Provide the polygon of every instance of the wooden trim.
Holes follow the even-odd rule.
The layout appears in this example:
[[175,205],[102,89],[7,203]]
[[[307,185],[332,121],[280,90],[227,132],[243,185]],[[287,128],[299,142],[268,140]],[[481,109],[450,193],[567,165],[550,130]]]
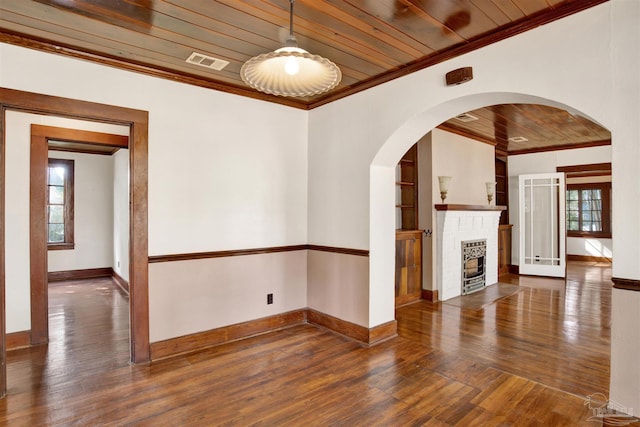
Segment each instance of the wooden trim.
[[438,290],[427,290],[423,289],[422,292],[422,299],[430,302],[434,303],[438,301]]
[[396,308],[419,301],[422,299],[422,293],[423,292],[419,291],[414,293],[395,297],[395,306]]
[[368,345],[371,346],[378,344],[389,339],[394,338],[398,336],[397,331],[397,322],[398,321],[394,320],[372,328],[369,328],[369,334]]
[[226,257],[276,253],[294,251],[304,250],[308,249],[306,245],[294,245],[290,246],[270,247],[261,248],[234,250],[216,251],[208,252],[190,253],[152,256],[149,257],[149,263],[169,262],[191,260]]
[[289,327],[305,323],[306,319],[306,310],[302,309],[223,327],[193,334],[151,343],[151,359],[156,360],[191,352],[270,332]]
[[330,252],[349,255],[361,256],[368,257],[369,255],[369,250],[353,249],[349,248],[345,248],[325,246],[309,244],[310,245],[306,245],[308,250],[313,250],[317,251]]
[[129,284],[127,280],[126,280],[116,272],[112,269],[111,268],[112,276],[112,277],[115,282],[125,293],[129,294]]
[[307,319],[308,323],[326,328],[334,332],[345,336],[355,340],[363,344],[368,344],[369,334],[368,328],[316,311],[312,309],[307,309]]
[[435,128],[451,133],[483,143],[493,146],[497,145],[496,141],[481,135],[472,132],[466,129],[458,127],[452,124],[445,122]]
[[561,166],[557,166],[556,169],[557,172],[563,172],[569,174],[576,173],[589,172],[587,171],[609,172],[610,175],[612,170],[612,165],[609,161],[609,163],[587,164],[583,165]]
[[509,272],[509,274],[517,275],[521,274],[519,272],[519,265],[510,265],[508,266]]
[[611,140],[603,140],[601,141],[597,141],[574,144],[556,145],[544,147],[538,147],[526,149],[518,150],[511,150],[507,153],[511,156],[514,155],[519,155],[545,152],[565,150],[575,149],[586,148],[611,145]]
[[71,250],[75,249],[75,244],[73,243],[49,243],[47,247],[48,251],[57,250]]
[[574,238],[608,238],[608,239],[612,238],[612,233],[610,232],[591,232],[575,231],[571,231],[567,230],[567,237]]
[[394,320],[370,329],[309,309],[302,309],[206,331],[169,339],[157,342],[151,343],[151,359],[155,361],[161,359],[192,352],[270,332],[306,323],[312,324],[323,327],[331,331],[348,337],[368,346],[374,345],[397,336],[397,322]]
[[252,255],[263,254],[276,253],[305,250],[312,250],[338,253],[350,255],[368,256],[370,251],[366,250],[311,245],[297,245],[273,247],[233,250],[205,252],[176,254],[149,256],[149,263],[171,262],[202,259]]
[[47,222],[46,218],[47,206],[47,178],[48,162],[47,137],[35,131],[32,124],[30,144],[30,267],[31,343],[35,345],[47,343],[49,334],[48,325],[48,292],[47,288],[48,264]]
[[48,151],[63,152],[68,152],[85,154],[110,156],[114,154],[120,149],[114,147],[111,151],[106,151],[98,149],[91,149],[87,144],[86,148],[66,148],[55,146],[50,146]]
[[36,135],[48,139],[66,142],[74,142],[89,145],[106,146],[118,148],[128,148],[129,144],[129,137],[127,136],[106,133],[66,128],[32,124],[31,129],[32,135]]
[[84,269],[63,271],[53,272],[48,272],[48,282],[54,282],[70,280],[77,280],[97,278],[106,277],[112,277],[113,271],[111,267],[101,268]]
[[437,211],[502,211],[507,209],[507,206],[497,205],[475,205],[453,204],[435,204],[434,206]]
[[610,278],[613,283],[613,288],[617,289],[635,291],[640,291],[640,280],[619,278],[614,277]]
[[395,320],[375,327],[370,329],[311,309],[307,309],[307,319],[308,323],[323,327],[339,334],[343,335],[368,346],[377,344],[384,340],[397,336],[397,323]]
[[567,254],[567,260],[570,261],[593,262],[602,262],[611,263],[612,259],[607,257],[589,256],[581,255]]
[[6,249],[5,242],[5,228],[6,224],[5,219],[5,196],[6,192],[5,185],[6,130],[6,107],[3,102],[2,93],[2,89],[0,89],[0,176],[3,176],[0,180],[0,280],[0,398],[5,397],[7,392],[6,343],[6,299],[5,284],[6,280],[5,273],[5,253]]
[[30,331],[20,331],[6,334],[6,350],[9,351],[32,346],[31,345],[31,335]]
[[[129,248],[131,265],[130,274],[130,319],[131,361],[136,364],[150,361],[149,340],[148,267],[148,128],[149,113],[145,111],[33,93],[12,89],[0,88],[0,111],[3,115],[0,119],[0,140],[2,157],[0,161],[0,177],[5,173],[5,138],[6,110],[26,111],[32,113],[129,126],[130,186],[130,244]],[[4,306],[0,303],[0,330],[2,334],[0,354],[0,397],[6,394],[6,350],[4,346],[5,316]],[[0,227],[0,296],[4,301],[5,283],[5,248],[4,227]],[[4,197],[5,191],[3,179],[0,183],[0,223],[4,223],[5,217]]]

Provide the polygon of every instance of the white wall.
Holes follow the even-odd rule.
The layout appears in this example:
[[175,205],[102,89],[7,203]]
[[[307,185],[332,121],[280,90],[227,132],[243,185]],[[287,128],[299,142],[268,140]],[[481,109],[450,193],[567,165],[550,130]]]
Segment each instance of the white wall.
[[128,281],[129,277],[129,173],[129,150],[121,149],[113,155],[113,262],[112,267],[115,272],[124,279]]
[[432,186],[433,204],[442,203],[439,189],[438,176],[452,176],[445,204],[455,204],[488,205],[485,182],[495,182],[495,150],[494,146],[438,129],[434,129],[432,138],[433,152],[433,167]]
[[[125,135],[129,133],[127,127],[65,119],[39,115],[8,111],[6,116],[5,177],[5,198],[6,220],[5,226],[6,304],[7,333],[30,330],[30,297],[29,234],[29,184],[30,146],[31,124],[35,124]],[[100,267],[111,265],[107,264]]]
[[[509,204],[510,222],[514,225],[512,233],[513,238],[512,253],[512,264],[519,265],[519,199],[518,176],[524,174],[547,173],[555,173],[558,167],[611,162],[611,145],[595,147],[509,156]],[[612,239],[596,238],[588,239],[569,237],[567,241],[567,254],[578,255],[612,257]],[[601,181],[603,180],[594,178],[589,182]],[[568,182],[577,182],[573,180]]]
[[[307,243],[307,112],[292,108],[133,73],[100,65],[0,43],[0,86],[15,89],[145,110],[149,112],[149,210],[149,255],[159,255],[292,245]],[[179,287],[166,287],[151,280],[149,284],[150,302],[173,299],[176,304],[186,306],[204,298],[233,293],[240,289],[238,281],[216,281],[214,287],[203,289],[195,278],[181,282]],[[261,283],[249,283],[242,287],[244,293],[259,295],[261,306],[229,305],[241,315],[237,322],[263,317],[266,299],[263,293],[269,282],[280,276],[263,277]],[[228,321],[224,312],[214,310],[201,314],[187,311],[174,320],[182,325],[182,330],[194,331],[203,324],[220,325]],[[8,324],[13,330],[29,328],[27,311],[8,300]],[[151,336],[166,337],[165,325],[156,316],[150,322]],[[306,296],[306,281],[293,280],[288,286],[289,293]],[[28,247],[20,247],[22,263],[28,263]],[[23,319],[17,327],[13,319],[19,315]],[[28,306],[28,293],[19,296]],[[17,241],[29,234],[17,233]]]
[[113,261],[113,161],[112,156],[49,151],[49,158],[66,159],[74,159],[74,234],[75,248],[68,250],[54,250],[48,251],[48,271],[52,272],[96,268],[112,267]]

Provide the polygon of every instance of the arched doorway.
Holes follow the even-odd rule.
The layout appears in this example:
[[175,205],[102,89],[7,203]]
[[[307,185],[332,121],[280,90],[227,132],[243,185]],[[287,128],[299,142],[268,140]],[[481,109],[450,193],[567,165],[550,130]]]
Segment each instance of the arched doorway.
[[[410,147],[440,124],[455,116],[484,106],[510,103],[539,104],[575,112],[574,108],[556,101],[532,95],[517,93],[496,92],[470,95],[450,100],[425,110],[407,119],[384,143],[374,157],[370,165],[370,227],[369,231],[370,247],[369,287],[370,303],[370,325],[375,326],[394,319],[394,289],[390,284],[394,284],[395,260],[394,254],[395,246],[394,237],[395,223],[395,168],[399,160]],[[596,119],[591,119],[589,114],[580,114],[596,122],[601,122]]]

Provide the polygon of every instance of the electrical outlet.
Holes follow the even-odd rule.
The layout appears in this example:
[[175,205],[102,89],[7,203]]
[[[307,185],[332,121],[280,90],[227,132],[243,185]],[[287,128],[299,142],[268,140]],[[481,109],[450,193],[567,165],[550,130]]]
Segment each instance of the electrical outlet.
[[118,259],[117,264],[118,269],[120,266],[120,262]]
[[274,294],[271,293],[267,294],[267,304],[273,304],[273,295]]

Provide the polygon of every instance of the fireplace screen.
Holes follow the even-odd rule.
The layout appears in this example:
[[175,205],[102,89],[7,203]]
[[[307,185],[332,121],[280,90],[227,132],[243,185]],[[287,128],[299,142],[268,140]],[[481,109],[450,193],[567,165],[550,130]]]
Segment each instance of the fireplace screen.
[[481,240],[465,241],[462,242],[462,296],[479,290],[485,287],[486,283],[486,239]]

